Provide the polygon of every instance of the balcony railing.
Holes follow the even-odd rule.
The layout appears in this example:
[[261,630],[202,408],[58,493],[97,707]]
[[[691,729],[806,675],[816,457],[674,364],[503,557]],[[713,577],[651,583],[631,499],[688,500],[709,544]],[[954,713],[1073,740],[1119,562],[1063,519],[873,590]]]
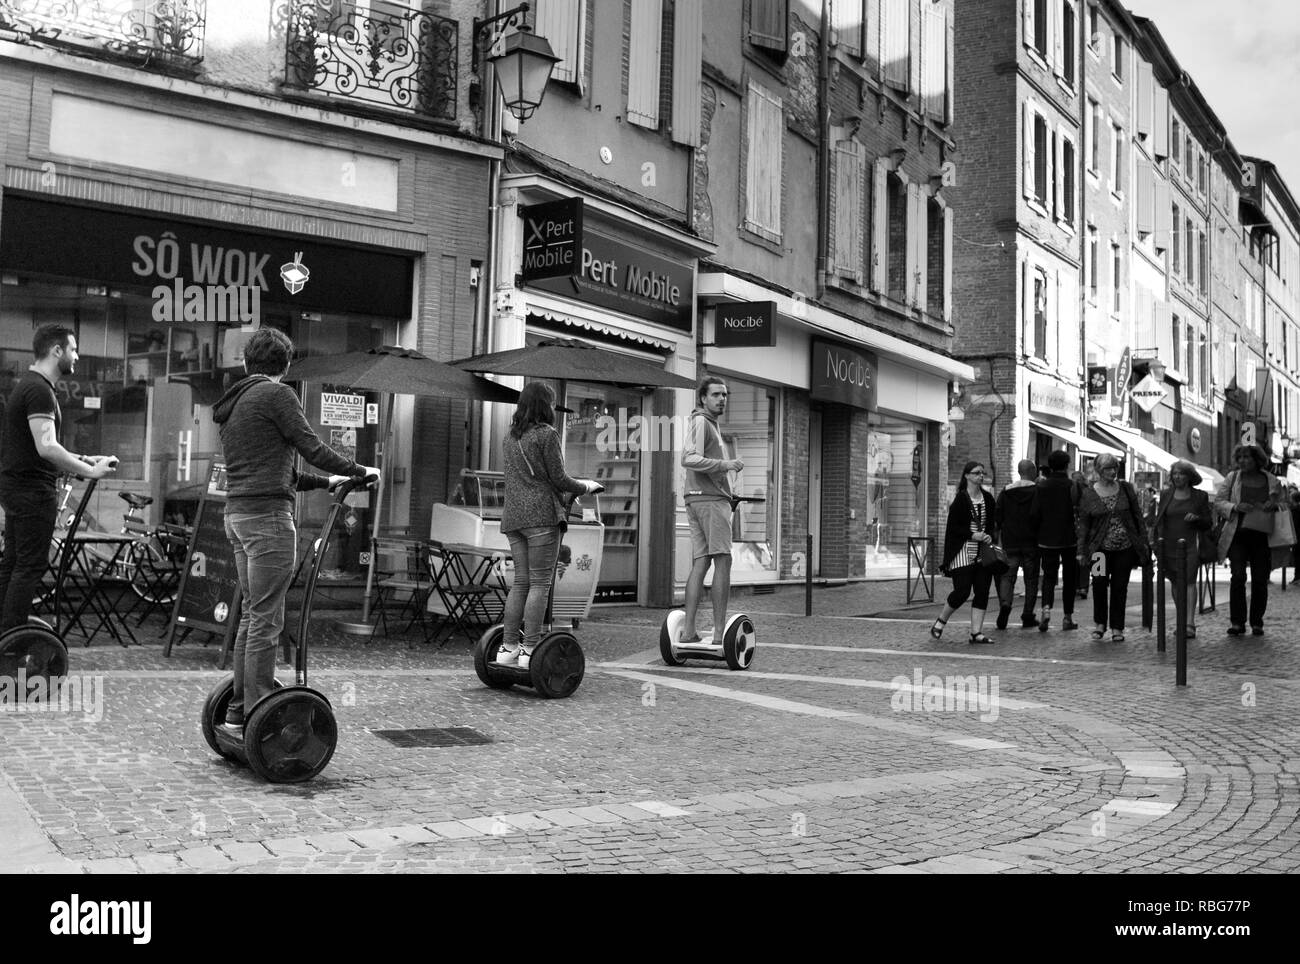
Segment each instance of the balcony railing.
[[456,113],[458,22],[383,0],[286,0],[281,7],[286,36],[286,83],[378,107],[408,111],[431,118],[454,119]]
[[147,62],[157,62],[190,70],[202,62],[207,0],[0,0],[0,28],[18,34],[22,39],[81,49],[96,47],[109,53]]

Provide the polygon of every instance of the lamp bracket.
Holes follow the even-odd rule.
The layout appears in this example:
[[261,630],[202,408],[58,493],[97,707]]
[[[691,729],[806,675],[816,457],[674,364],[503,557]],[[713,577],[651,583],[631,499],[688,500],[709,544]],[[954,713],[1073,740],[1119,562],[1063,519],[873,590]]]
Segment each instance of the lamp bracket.
[[475,18],[473,22],[472,69],[476,74],[480,66],[480,50],[491,49],[502,37],[509,28],[514,27],[520,30],[530,30],[524,19],[530,7],[529,3],[522,3],[512,9],[482,20]]

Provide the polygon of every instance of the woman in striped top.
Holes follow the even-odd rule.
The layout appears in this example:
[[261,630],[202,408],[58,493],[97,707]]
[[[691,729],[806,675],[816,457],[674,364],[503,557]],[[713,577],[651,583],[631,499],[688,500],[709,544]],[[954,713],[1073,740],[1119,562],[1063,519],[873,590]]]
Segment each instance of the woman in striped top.
[[973,594],[971,616],[970,644],[988,644],[993,642],[982,630],[993,574],[990,568],[979,564],[978,555],[981,544],[992,544],[995,529],[994,498],[982,488],[985,473],[983,464],[977,461],[968,461],[963,469],[959,491],[950,508],[946,528],[941,572],[952,579],[953,587],[939,616],[929,632],[934,639],[941,638],[945,625],[952,615]]

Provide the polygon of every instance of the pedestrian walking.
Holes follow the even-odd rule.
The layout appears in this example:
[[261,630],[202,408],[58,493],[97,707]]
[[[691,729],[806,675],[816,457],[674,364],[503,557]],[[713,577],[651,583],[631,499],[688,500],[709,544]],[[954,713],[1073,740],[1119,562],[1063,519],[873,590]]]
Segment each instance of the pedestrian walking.
[[[1229,603],[1230,623],[1228,635],[1244,636],[1247,617],[1254,636],[1264,635],[1263,621],[1267,606],[1272,557],[1269,538],[1274,526],[1276,513],[1290,507],[1284,503],[1281,480],[1266,471],[1270,459],[1258,444],[1237,445],[1233,452],[1234,468],[1217,488],[1215,495],[1215,509],[1225,520],[1218,546],[1218,558],[1221,563],[1226,557],[1231,569]],[[1246,581],[1248,572],[1250,579],[1249,609],[1247,605]]]
[[596,482],[568,477],[564,465],[559,434],[555,428],[555,394],[548,384],[539,381],[527,383],[521,392],[503,447],[505,488],[500,529],[509,542],[515,576],[504,606],[502,641],[495,660],[498,665],[529,668],[532,653],[539,642],[552,575],[555,568],[562,525],[566,524],[566,512],[560,497],[561,493],[585,494],[598,488]]
[[1023,459],[1016,466],[1019,478],[1006,486],[996,499],[995,526],[1000,535],[1002,548],[1006,551],[1008,568],[997,584],[1000,604],[996,625],[999,630],[1006,629],[1014,603],[1017,573],[1024,570],[1024,601],[1021,619],[1022,629],[1037,626],[1035,611],[1039,579],[1039,552],[1036,532],[1031,515],[1038,471],[1033,460]]
[[1119,478],[1119,462],[1113,455],[1103,454],[1096,458],[1097,481],[1083,492],[1078,508],[1079,565],[1094,573],[1092,581],[1094,628],[1090,636],[1095,640],[1103,639],[1109,625],[1112,642],[1123,642],[1128,587],[1132,570],[1148,559],[1149,549],[1138,493],[1132,484]]
[[953,587],[939,616],[929,631],[934,639],[941,639],[944,628],[954,612],[971,596],[970,644],[989,644],[994,641],[982,632],[993,574],[992,567],[980,563],[981,546],[991,546],[994,541],[996,505],[994,498],[983,489],[984,465],[977,461],[970,461],[963,467],[959,489],[948,512],[941,572],[952,579]]
[[[1075,487],[1076,504],[1083,491],[1089,484],[1087,477],[1084,472],[1079,469],[1071,473],[1071,478],[1074,483]],[[1076,600],[1087,600],[1089,594],[1087,578],[1080,578],[1076,590]]]
[[[1300,487],[1293,485],[1290,488],[1290,510],[1292,514],[1293,526],[1296,533],[1300,535]],[[1293,584],[1300,583],[1300,541],[1292,547],[1292,559],[1294,570]]]
[[1038,483],[1031,512],[1040,553],[1041,575],[1041,608],[1038,626],[1041,633],[1049,629],[1059,571],[1062,588],[1063,630],[1078,629],[1073,617],[1078,577],[1076,557],[1076,507],[1079,499],[1078,488],[1068,474],[1069,456],[1064,450],[1054,450],[1048,457],[1049,475]]
[[[1210,543],[1208,533],[1213,521],[1212,510],[1208,493],[1195,488],[1202,480],[1197,468],[1189,461],[1179,460],[1170,467],[1170,485],[1161,492],[1154,518],[1153,532],[1156,540],[1162,540],[1161,563],[1165,576],[1170,579],[1175,593],[1181,593],[1186,615],[1186,638],[1196,638],[1195,614],[1196,610],[1196,573],[1207,546],[1212,554],[1217,551]],[[1186,555],[1180,567],[1178,540],[1186,540]]]

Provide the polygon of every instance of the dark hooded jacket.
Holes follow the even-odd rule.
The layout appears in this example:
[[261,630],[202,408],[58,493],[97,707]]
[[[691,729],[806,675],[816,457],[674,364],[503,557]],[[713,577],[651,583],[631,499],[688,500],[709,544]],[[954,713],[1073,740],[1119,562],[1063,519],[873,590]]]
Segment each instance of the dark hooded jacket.
[[1031,517],[1032,504],[1038,487],[1035,482],[1021,479],[1007,485],[996,499],[996,525],[1001,534],[1001,545],[1009,551],[1037,547],[1037,533]]
[[1040,548],[1073,548],[1076,544],[1076,508],[1080,495],[1078,485],[1064,471],[1054,472],[1036,484],[1031,517],[1037,536],[1037,543]]
[[294,390],[261,374],[251,375],[234,384],[215,405],[212,416],[219,429],[227,470],[229,511],[254,512],[289,508],[296,491],[328,487],[328,478],[295,471],[295,456],[301,454],[306,462],[333,474],[356,475],[362,471],[356,462],[334,451],[315,434],[306,418]]

